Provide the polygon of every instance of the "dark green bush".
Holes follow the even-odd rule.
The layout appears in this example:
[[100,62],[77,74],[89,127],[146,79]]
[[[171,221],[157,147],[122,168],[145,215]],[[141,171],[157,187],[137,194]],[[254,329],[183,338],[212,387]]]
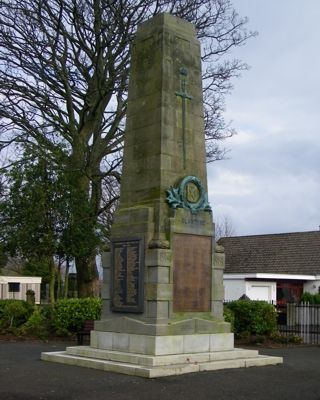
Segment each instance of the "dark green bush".
[[14,302],[19,301],[17,300],[6,299],[4,300],[0,300],[0,321],[2,318],[4,313],[4,309],[6,308],[8,304]]
[[5,333],[9,333],[17,335],[30,335],[44,338],[51,334],[68,335],[80,329],[85,320],[95,320],[100,319],[102,307],[102,303],[100,299],[94,298],[87,298],[83,299],[76,299],[58,300],[53,309],[50,305],[36,306],[32,306],[25,301],[17,300],[0,300],[0,332]]
[[304,292],[301,297],[301,302],[306,303],[308,303],[313,304],[314,302],[313,296],[312,294],[308,292]]
[[243,338],[252,335],[269,335],[276,331],[277,325],[277,314],[274,306],[264,301],[255,301],[239,300],[228,303],[226,307],[232,311],[234,315],[234,332],[237,337]]
[[20,326],[26,322],[32,313],[33,309],[27,302],[20,300],[0,300],[0,329],[3,333],[11,330]]
[[50,333],[50,319],[48,319],[46,314],[43,312],[43,308],[38,306],[34,306],[33,311],[28,320],[20,327],[19,332],[20,335],[30,335],[38,337],[43,339],[48,337]]
[[304,292],[302,296],[301,297],[301,302],[303,303],[316,304],[320,304],[320,294],[312,294],[308,292]]
[[101,299],[95,298],[75,298],[73,299],[60,300],[56,302],[53,312],[53,322],[56,332],[61,335],[66,335],[75,332],[81,328],[85,320],[96,320],[100,319],[102,308],[102,304]]
[[234,321],[235,319],[234,314],[232,310],[226,306],[225,305],[223,312],[224,320],[229,323],[230,323],[231,327],[231,330],[233,333],[234,329]]

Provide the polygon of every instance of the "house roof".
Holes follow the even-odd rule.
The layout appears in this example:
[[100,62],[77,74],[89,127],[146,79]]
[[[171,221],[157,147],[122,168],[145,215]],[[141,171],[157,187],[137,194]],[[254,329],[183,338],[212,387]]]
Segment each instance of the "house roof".
[[226,256],[225,273],[235,274],[244,273],[271,273],[273,274],[320,275],[320,231],[259,235],[247,236],[227,237],[219,239],[218,243],[224,247]]

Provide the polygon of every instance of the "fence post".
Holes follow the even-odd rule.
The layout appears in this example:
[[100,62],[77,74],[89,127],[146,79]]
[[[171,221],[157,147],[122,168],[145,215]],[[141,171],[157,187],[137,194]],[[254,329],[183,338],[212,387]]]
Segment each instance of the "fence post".
[[310,344],[310,304],[308,303],[302,303],[299,305],[300,311],[300,335],[303,339],[304,343]]
[[291,303],[287,303],[287,326],[294,326],[296,324],[295,305],[296,304]]

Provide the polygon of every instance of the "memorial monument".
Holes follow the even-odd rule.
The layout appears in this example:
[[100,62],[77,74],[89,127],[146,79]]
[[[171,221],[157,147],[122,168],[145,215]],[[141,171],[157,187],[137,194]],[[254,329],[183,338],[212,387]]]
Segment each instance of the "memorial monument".
[[132,51],[120,202],[112,225],[111,252],[103,255],[104,280],[103,293],[103,313],[101,321],[96,321],[89,346],[67,348],[66,352],[42,354],[42,359],[148,377],[154,377],[208,370],[280,363],[282,358],[261,356],[255,351],[236,349],[230,327],[223,319],[223,281],[224,253],[215,245],[212,211],[208,202],[207,191],[206,157],[203,118],[200,47],[193,25],[169,14],[160,14],[142,24],[138,29]]

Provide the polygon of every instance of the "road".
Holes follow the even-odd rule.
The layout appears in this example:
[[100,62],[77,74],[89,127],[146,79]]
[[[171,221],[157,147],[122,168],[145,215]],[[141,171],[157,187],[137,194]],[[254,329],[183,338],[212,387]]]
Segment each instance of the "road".
[[284,365],[206,372],[154,379],[147,379],[46,362],[40,360],[40,352],[45,351],[57,351],[65,348],[65,343],[10,342],[0,340],[0,400],[7,400],[158,400],[243,400],[320,400],[320,346],[273,349],[259,349],[260,353],[284,357]]

